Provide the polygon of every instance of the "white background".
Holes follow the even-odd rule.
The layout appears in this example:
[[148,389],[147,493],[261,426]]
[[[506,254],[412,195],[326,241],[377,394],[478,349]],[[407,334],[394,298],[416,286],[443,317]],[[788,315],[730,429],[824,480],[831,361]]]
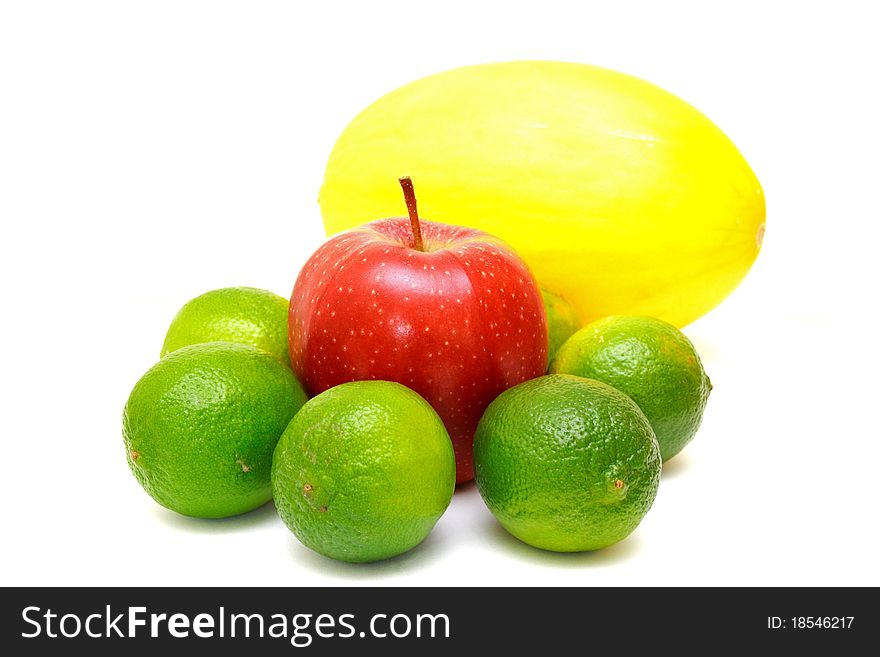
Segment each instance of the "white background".
[[[212,2],[4,2],[0,11],[0,260],[3,284],[0,438],[3,537],[0,544],[2,584],[430,585],[880,584],[877,504],[880,455],[877,313],[880,153],[876,23],[867,2],[538,2]],[[251,284],[288,296],[299,266],[324,238],[316,198],[327,156],[339,132],[361,108],[402,83],[458,65],[523,58],[572,60],[610,67],[651,80],[698,106],[737,143],[764,185],[768,207],[766,245],[748,279],[723,305],[686,329],[703,355],[715,389],[698,438],[666,469],[655,506],[631,538],[598,554],[560,555],[534,550],[509,537],[495,524],[472,485],[461,490],[427,542],[401,559],[359,567],[330,561],[303,549],[268,507],[225,522],[191,520],[161,509],[141,490],[125,465],[120,413],[132,385],[157,358],[167,325],[180,305],[206,289]]]

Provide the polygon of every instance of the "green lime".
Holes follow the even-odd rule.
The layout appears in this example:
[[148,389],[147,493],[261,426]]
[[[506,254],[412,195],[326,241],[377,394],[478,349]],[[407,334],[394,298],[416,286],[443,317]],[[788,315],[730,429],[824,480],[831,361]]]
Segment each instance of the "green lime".
[[188,345],[208,342],[225,341],[251,345],[273,354],[283,362],[289,365],[288,344],[288,300],[269,291],[247,287],[234,287],[213,290],[192,299],[182,307],[173,320],[167,332],[160,357]]
[[639,316],[613,316],[593,322],[576,333],[560,348],[550,372],[572,374],[602,381],[626,393],[637,403],[652,424],[664,461],[673,457],[689,443],[699,428],[712,386],[694,346],[683,333],[670,324],[655,318]]
[[580,325],[576,312],[573,307],[560,296],[541,287],[541,293],[547,317],[548,331],[548,362],[552,363],[555,354],[564,342],[579,329]]
[[226,517],[252,510],[271,499],[270,473],[273,450],[285,427],[306,400],[306,395],[289,368],[270,354],[250,346],[224,342],[214,342],[183,347],[163,358],[137,382],[126,404],[123,419],[123,432],[129,466],[141,485],[159,504],[184,515],[200,517]]
[[601,549],[626,538],[638,525],[654,501],[660,479],[661,463],[657,442],[645,416],[628,396],[602,382],[566,375],[547,375],[509,388],[490,404],[477,427],[474,446],[475,475],[479,491],[491,512],[508,532],[529,545],[552,551],[569,552]]
[[419,544],[429,533],[451,501],[455,483],[455,461],[451,441],[438,415],[421,396],[400,384],[382,381],[357,381],[333,387],[310,400],[293,419],[278,443],[272,464],[272,482],[276,505],[281,518],[304,545],[327,557],[350,562],[376,561],[402,554]]

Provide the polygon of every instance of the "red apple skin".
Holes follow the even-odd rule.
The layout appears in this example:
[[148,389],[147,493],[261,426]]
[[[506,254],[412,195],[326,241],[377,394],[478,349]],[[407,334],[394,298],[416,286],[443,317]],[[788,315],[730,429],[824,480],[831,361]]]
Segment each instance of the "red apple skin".
[[311,396],[348,381],[374,379],[400,382],[422,395],[435,409],[447,428],[455,449],[458,483],[473,479],[472,443],[476,426],[487,405],[509,387],[544,374],[547,366],[547,323],[539,290],[531,272],[515,252],[501,240],[475,229],[425,221],[420,221],[425,251],[416,250],[409,218],[392,218],[373,222],[331,238],[307,260],[294,286],[289,311],[289,343],[292,366]]

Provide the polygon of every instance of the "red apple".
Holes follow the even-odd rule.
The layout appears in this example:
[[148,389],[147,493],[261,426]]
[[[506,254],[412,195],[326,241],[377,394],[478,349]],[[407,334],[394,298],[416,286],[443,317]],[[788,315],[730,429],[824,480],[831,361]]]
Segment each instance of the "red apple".
[[292,365],[311,396],[351,380],[379,379],[400,382],[422,395],[436,410],[450,434],[455,451],[458,483],[473,479],[472,446],[475,429],[486,406],[508,387],[544,374],[547,363],[547,326],[541,295],[532,274],[516,253],[501,240],[475,229],[419,220],[410,179],[401,178],[410,217],[378,220],[332,237],[311,256],[299,274],[290,302],[289,340]]

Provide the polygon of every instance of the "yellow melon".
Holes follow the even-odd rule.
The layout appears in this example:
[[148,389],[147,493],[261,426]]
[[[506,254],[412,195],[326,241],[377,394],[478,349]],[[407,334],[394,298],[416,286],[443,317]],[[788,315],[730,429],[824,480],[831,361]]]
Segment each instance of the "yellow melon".
[[328,235],[374,219],[406,214],[397,177],[411,175],[415,184],[421,215],[426,219],[476,227],[505,239],[522,255],[544,287],[562,296],[574,306],[583,322],[611,314],[649,314],[681,326],[701,316],[725,298],[745,276],[760,249],[764,228],[765,206],[761,185],[736,147],[708,118],[683,100],[647,82],[618,72],[581,64],[539,61],[522,61],[460,68],[424,78],[382,97],[354,119],[338,139],[329,159],[319,200]]

